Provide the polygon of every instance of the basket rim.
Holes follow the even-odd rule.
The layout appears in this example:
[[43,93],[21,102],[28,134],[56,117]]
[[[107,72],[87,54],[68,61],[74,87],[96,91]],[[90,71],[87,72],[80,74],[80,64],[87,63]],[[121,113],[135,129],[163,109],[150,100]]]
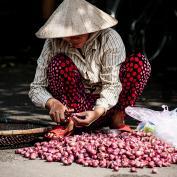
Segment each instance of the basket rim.
[[0,131],[0,136],[14,135],[18,135],[23,134],[23,135],[28,134],[33,134],[44,133],[48,131],[50,131],[48,130],[52,127],[42,127],[40,128],[26,129],[25,130],[23,129],[19,130],[21,129],[15,130],[4,130]]

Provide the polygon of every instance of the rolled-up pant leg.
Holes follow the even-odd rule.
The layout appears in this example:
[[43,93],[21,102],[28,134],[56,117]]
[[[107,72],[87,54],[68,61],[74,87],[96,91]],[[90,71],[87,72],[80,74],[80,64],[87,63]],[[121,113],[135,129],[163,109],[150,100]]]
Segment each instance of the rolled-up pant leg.
[[149,62],[147,58],[142,54],[140,53],[136,53],[138,54],[134,54],[128,57],[122,65],[120,69],[120,80],[122,84],[122,90],[119,96],[118,104],[116,106],[117,109],[120,110],[124,111],[124,109],[128,106],[134,106],[137,99],[142,93],[145,87],[150,76],[151,71],[151,67]]

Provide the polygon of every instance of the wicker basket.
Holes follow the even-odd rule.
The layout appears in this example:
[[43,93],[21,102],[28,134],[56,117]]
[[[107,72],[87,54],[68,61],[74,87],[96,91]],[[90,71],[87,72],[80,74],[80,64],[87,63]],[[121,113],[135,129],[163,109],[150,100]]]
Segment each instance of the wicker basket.
[[33,145],[35,142],[44,140],[43,139],[43,135],[52,127],[47,124],[48,123],[44,123],[33,121],[28,121],[22,120],[24,121],[19,120],[5,119],[0,119],[0,149],[11,149],[16,148]]

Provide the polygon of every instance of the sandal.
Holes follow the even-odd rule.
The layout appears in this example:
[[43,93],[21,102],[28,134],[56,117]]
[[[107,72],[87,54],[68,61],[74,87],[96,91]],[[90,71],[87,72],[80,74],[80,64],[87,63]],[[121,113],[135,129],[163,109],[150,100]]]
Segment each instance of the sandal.
[[68,125],[67,126],[61,125],[56,125],[55,127],[48,131],[48,132],[45,136],[45,138],[50,139],[54,139],[61,138],[67,136],[71,136],[69,135],[73,134],[74,130],[74,125],[73,121],[69,121]]
[[132,130],[131,127],[129,125],[123,124],[119,126],[118,127],[117,129],[124,132],[133,132],[133,128]]

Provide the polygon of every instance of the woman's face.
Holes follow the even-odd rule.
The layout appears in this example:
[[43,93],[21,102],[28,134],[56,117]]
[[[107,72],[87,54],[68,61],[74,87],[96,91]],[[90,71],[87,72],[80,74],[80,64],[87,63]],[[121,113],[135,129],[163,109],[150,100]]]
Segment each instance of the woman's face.
[[63,39],[68,42],[71,43],[72,47],[77,48],[82,48],[88,39],[89,38],[89,34],[85,34],[81,35],[68,37],[64,37]]

